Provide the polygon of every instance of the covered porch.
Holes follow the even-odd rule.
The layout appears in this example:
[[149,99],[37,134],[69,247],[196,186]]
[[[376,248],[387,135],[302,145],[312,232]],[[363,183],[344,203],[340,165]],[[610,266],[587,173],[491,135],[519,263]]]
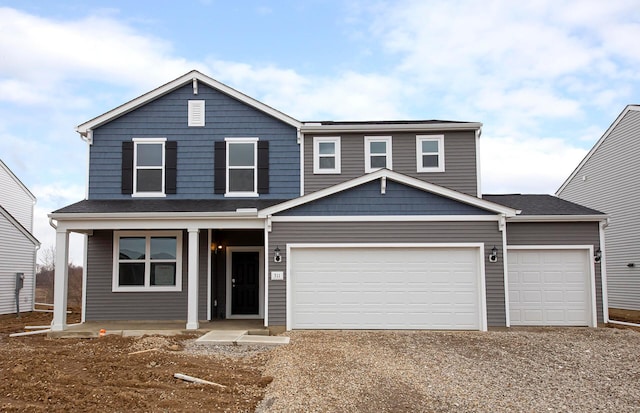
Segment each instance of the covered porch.
[[[268,219],[258,217],[258,209],[252,208],[225,212],[209,213],[197,212],[123,213],[72,213],[57,211],[50,215],[56,234],[56,260],[52,332],[73,331],[95,332],[101,330],[143,330],[208,331],[215,328],[234,329],[234,323],[247,324],[252,330],[266,325],[267,286],[265,275],[267,271]],[[71,232],[85,234],[82,324],[72,326],[67,325],[66,314],[68,287],[68,274],[69,236]],[[167,254],[159,245],[171,245],[172,250]],[[136,255],[136,242],[141,244]],[[154,261],[156,255],[162,258]]]

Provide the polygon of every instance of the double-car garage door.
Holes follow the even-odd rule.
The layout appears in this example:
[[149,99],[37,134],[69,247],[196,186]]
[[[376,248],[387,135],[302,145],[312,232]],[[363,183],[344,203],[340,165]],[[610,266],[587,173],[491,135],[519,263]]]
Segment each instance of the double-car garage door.
[[479,247],[362,247],[342,246],[338,247],[322,247],[292,248],[290,254],[290,283],[289,328],[296,329],[456,329],[477,330],[486,328],[484,293]]

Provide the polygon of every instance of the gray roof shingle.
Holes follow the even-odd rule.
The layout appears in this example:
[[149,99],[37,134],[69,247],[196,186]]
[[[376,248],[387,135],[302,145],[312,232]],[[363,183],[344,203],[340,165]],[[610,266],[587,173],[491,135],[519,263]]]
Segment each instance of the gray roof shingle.
[[234,212],[240,208],[256,208],[259,210],[286,201],[284,200],[269,200],[247,199],[229,200],[231,199],[217,200],[179,200],[157,199],[127,199],[123,200],[85,200],[75,203],[54,211],[54,213],[126,213],[165,212],[169,213],[176,212]]
[[601,212],[569,201],[564,200],[552,195],[540,194],[491,194],[484,195],[482,199],[523,211],[519,215],[605,215]]

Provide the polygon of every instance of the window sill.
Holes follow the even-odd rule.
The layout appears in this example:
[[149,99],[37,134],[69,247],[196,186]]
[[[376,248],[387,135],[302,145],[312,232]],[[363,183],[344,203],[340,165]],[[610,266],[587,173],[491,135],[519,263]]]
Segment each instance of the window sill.
[[254,192],[229,192],[224,194],[225,197],[242,197],[246,198],[253,197],[259,197],[259,194]]
[[131,194],[131,197],[138,198],[147,197],[145,198],[149,198],[156,197],[154,198],[166,197],[166,194],[162,193],[148,192],[139,192],[137,193]]
[[181,292],[182,290],[181,286],[156,286],[152,287],[138,286],[140,287],[132,286],[125,287],[113,287],[111,291],[115,293],[122,292],[142,292],[146,293],[165,292]]

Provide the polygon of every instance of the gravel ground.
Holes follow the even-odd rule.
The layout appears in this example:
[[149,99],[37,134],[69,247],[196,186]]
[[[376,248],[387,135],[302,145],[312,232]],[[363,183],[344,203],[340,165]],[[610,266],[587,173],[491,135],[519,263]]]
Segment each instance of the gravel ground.
[[640,332],[628,329],[600,328],[539,328],[484,332],[376,332],[366,331],[290,332],[291,344],[272,351],[264,375],[275,377],[256,412],[396,412],[400,411],[429,412],[640,412]]

